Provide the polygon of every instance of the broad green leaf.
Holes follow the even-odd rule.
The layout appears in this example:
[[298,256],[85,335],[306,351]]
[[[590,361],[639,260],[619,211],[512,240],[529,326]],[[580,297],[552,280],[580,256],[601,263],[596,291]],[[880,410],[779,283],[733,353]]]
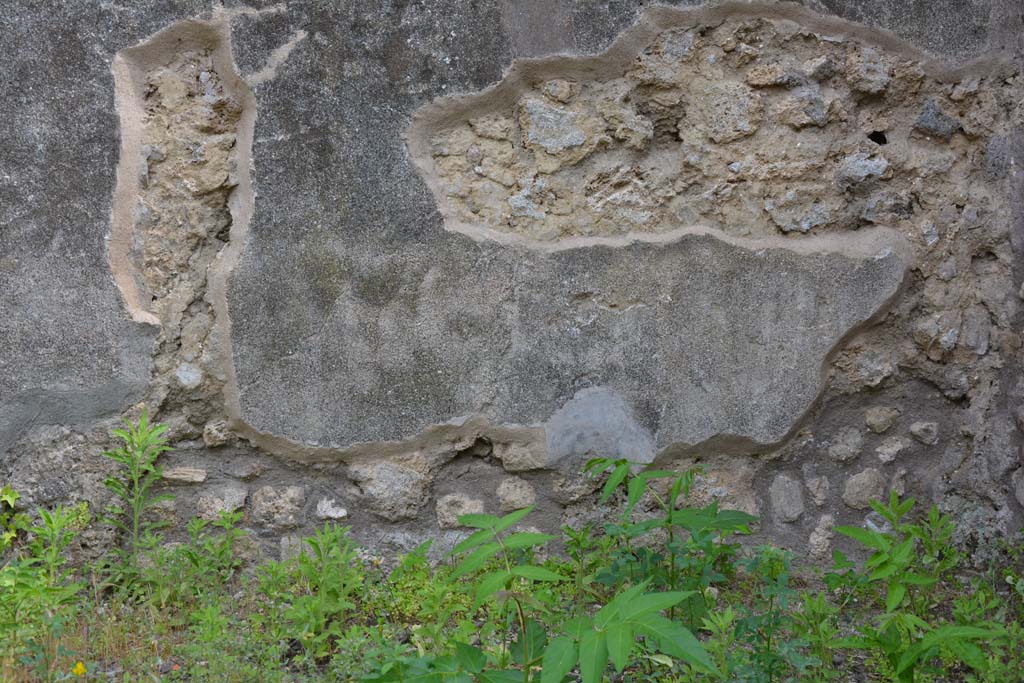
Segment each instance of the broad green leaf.
[[511,575],[508,571],[504,570],[488,574],[480,578],[477,584],[477,589],[474,602],[476,608],[496,593],[504,588]]
[[671,668],[675,663],[673,659],[665,655],[661,654],[652,654],[650,655],[645,655],[645,658],[655,662],[661,665],[666,667]]
[[603,486],[602,493],[599,499],[599,503],[605,503],[611,496],[619,485],[625,480],[629,473],[630,467],[628,463],[620,463],[611,473]]
[[456,568],[452,575],[452,578],[458,578],[481,568],[484,564],[501,550],[501,546],[497,543],[490,543],[476,549],[465,558]]
[[988,670],[988,659],[984,651],[972,642],[965,640],[954,639],[945,643],[945,646],[951,651],[963,662],[977,671],[984,672]]
[[556,538],[555,536],[540,533],[526,532],[521,532],[510,535],[502,540],[502,544],[509,549],[515,549],[540,545]]
[[566,580],[566,578],[550,570],[540,567],[527,565],[512,567],[511,574],[536,581],[561,581]]
[[513,526],[533,511],[535,506],[529,506],[515,511],[514,511],[500,518],[493,528],[494,532],[500,532]]
[[547,636],[544,626],[532,619],[527,619],[525,631],[520,631],[516,639],[511,646],[510,651],[514,662],[524,667],[529,667],[535,664],[542,657],[547,640]]
[[459,665],[464,670],[471,673],[478,673],[482,671],[487,662],[486,656],[479,648],[460,642],[456,642],[455,647],[456,651],[455,655]]
[[887,538],[881,534],[864,528],[852,526],[838,526],[833,528],[835,531],[849,537],[867,547],[883,551],[887,551],[891,548],[891,544]]
[[906,588],[902,583],[893,583],[889,584],[886,600],[886,611],[893,612],[898,608],[902,602],[906,594]]
[[926,634],[915,644],[906,650],[896,666],[896,673],[900,674],[912,667],[923,655],[934,647],[945,644],[954,640],[968,640],[994,637],[999,634],[991,630],[977,627],[948,625],[936,629]]
[[6,503],[9,507],[13,508],[20,497],[20,494],[11,487],[10,484],[5,484],[3,488],[0,491],[0,501]]
[[565,636],[556,637],[547,647],[542,662],[542,669],[540,683],[560,683],[577,662],[577,647],[573,640]]
[[628,663],[630,653],[634,643],[633,631],[630,625],[622,622],[610,625],[606,632],[606,637],[608,652],[612,662],[617,672],[621,673]]
[[658,612],[673,606],[697,593],[697,591],[677,591],[673,592],[651,593],[640,596],[624,605],[620,611],[621,616],[625,621],[649,612]]
[[608,658],[605,636],[603,632],[591,630],[582,634],[579,646],[579,658],[581,679],[582,683],[600,683]]
[[499,518],[493,515],[485,514],[466,514],[458,517],[458,523],[463,526],[472,528],[492,530],[497,525]]
[[697,639],[690,631],[681,625],[657,614],[648,614],[635,620],[637,629],[646,635],[653,637],[659,644],[659,649],[665,653],[681,659],[695,669],[718,676],[718,672],[710,656]]
[[494,534],[488,529],[483,529],[475,532],[458,544],[449,552],[449,556],[460,554],[478,546],[494,538]]
[[586,632],[594,629],[594,622],[588,617],[581,616],[572,619],[565,624],[564,629],[566,634],[575,640],[580,640]]
[[627,505],[625,511],[628,515],[638,503],[642,497],[646,487],[646,482],[643,478],[637,477],[629,482],[627,489]]

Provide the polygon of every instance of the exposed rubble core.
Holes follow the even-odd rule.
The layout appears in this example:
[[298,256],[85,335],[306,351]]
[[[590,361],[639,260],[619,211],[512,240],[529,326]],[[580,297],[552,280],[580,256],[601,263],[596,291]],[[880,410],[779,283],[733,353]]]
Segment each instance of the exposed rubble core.
[[224,414],[222,390],[225,377],[215,336],[216,314],[206,297],[208,269],[229,238],[232,219],[227,200],[236,183],[236,131],[241,115],[241,104],[225,91],[208,50],[180,52],[171,62],[153,69],[145,75],[142,151],[144,158],[135,224],[135,243],[132,258],[161,326],[154,366],[150,404],[180,411],[183,421],[175,426],[212,442],[218,441],[216,420]]
[[926,247],[949,234],[954,224],[983,222],[1004,208],[1005,155],[1001,156],[1016,102],[1000,75],[951,85],[926,76],[920,64],[853,41],[824,36],[783,21],[734,19],[720,24],[665,29],[609,79],[561,78],[555,65],[544,80],[532,80],[508,107],[479,100],[432,133],[430,151],[450,220],[544,243],[575,237],[601,237],[664,232],[690,225],[702,225],[743,236],[822,234],[876,224],[897,227]]

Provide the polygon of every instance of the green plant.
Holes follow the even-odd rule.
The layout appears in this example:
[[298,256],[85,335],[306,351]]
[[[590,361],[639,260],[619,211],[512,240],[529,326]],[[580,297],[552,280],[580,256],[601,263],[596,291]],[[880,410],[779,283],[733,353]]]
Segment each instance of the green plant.
[[161,454],[170,450],[163,435],[167,427],[160,424],[149,424],[147,412],[144,408],[138,422],[134,424],[125,419],[125,429],[115,429],[112,434],[123,442],[122,446],[101,454],[121,465],[121,472],[104,480],[104,484],[119,501],[108,508],[105,520],[126,534],[128,538],[127,564],[133,570],[137,569],[141,542],[145,534],[153,532],[160,523],[145,521],[144,512],[159,502],[171,499],[170,495],[153,495],[152,490],[162,477],[162,469],[155,463]]
[[82,586],[72,580],[65,568],[64,552],[88,516],[87,507],[81,504],[68,508],[59,505],[53,511],[38,509],[39,523],[28,527],[28,556],[10,561],[0,569],[0,660],[17,660],[35,672],[38,677],[46,681],[57,680],[59,662],[72,656],[63,641],[67,621],[74,614],[75,598]]
[[[702,508],[680,508],[680,500],[688,496],[697,474],[692,470],[681,474],[660,470],[644,471],[634,476],[630,472],[635,465],[626,460],[594,459],[587,463],[585,470],[594,475],[611,470],[599,498],[603,503],[622,485],[626,490],[626,501],[619,523],[606,525],[608,535],[623,540],[620,552],[607,567],[596,573],[595,581],[611,586],[650,579],[654,585],[673,591],[680,590],[691,591],[680,605],[690,627],[698,629],[710,603],[710,588],[728,579],[735,569],[734,561],[739,546],[728,542],[732,534],[749,534],[749,526],[758,518],[738,510],[720,510],[716,502]],[[632,540],[656,531],[664,533],[667,539],[664,554],[645,548],[633,548]],[[651,498],[660,514],[634,522],[631,514],[646,494]],[[664,492],[659,493],[653,484],[667,480]],[[669,615],[674,618],[676,610],[674,606]]]
[[[975,641],[1001,637],[1001,629],[961,624],[931,625],[925,620],[931,588],[940,582],[945,574],[957,566],[958,557],[949,544],[951,533],[950,521],[933,509],[924,524],[916,525],[903,521],[915,504],[913,498],[901,502],[893,492],[887,505],[872,501],[872,508],[891,525],[892,531],[885,532],[855,527],[835,527],[837,531],[857,541],[873,551],[860,573],[850,567],[850,563],[840,556],[844,574],[832,574],[833,582],[869,589],[879,586],[884,587],[884,612],[871,624],[861,625],[859,636],[840,639],[836,647],[870,649],[881,653],[887,663],[889,677],[900,683],[913,683],[916,675],[931,659],[943,652],[979,671],[985,671],[987,660]],[[846,581],[845,574],[858,574],[859,578],[852,582]]]
[[297,630],[299,638],[308,656],[317,661],[330,655],[332,641],[341,635],[343,616],[356,605],[350,597],[362,584],[364,578],[356,559],[355,548],[348,535],[349,528],[328,523],[305,542],[311,552],[304,549],[297,558],[297,568],[301,591],[284,614]]
[[29,520],[25,514],[16,512],[15,507],[17,502],[20,498],[20,494],[7,483],[0,490],[0,554],[8,549],[17,537],[18,531],[25,528]]
[[619,593],[592,616],[576,617],[567,624],[564,634],[552,640],[543,652],[541,683],[559,683],[578,664],[581,683],[598,683],[603,677],[603,673],[609,662],[620,674],[640,650],[638,636],[653,642],[653,650],[679,658],[694,669],[715,676],[720,675],[711,657],[692,633],[685,627],[662,615],[662,611],[669,609],[688,597],[691,592],[672,592],[646,593],[647,583],[642,583]]

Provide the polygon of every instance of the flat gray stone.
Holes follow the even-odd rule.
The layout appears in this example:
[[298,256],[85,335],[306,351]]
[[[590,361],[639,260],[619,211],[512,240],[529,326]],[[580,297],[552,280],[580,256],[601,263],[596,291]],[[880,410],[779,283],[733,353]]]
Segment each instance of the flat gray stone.
[[769,489],[770,500],[774,516],[778,521],[790,523],[799,519],[804,514],[804,503],[802,486],[799,481],[785,475],[781,474],[775,477]]

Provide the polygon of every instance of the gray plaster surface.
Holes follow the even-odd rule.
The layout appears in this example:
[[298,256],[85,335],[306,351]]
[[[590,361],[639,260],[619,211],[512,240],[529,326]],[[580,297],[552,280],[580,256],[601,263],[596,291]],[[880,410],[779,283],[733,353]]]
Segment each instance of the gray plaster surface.
[[[598,52],[636,18],[641,2],[530,2],[452,0],[443,2],[290,2],[285,6],[231,3],[234,50],[243,75],[260,72],[275,49],[305,30],[307,36],[256,90],[258,116],[252,153],[255,211],[244,255],[229,284],[232,341],[244,419],[260,430],[303,442],[344,446],[365,441],[401,439],[460,415],[481,414],[500,424],[545,422],[582,388],[604,387],[618,395],[659,447],[728,435],[769,443],[783,437],[817,394],[822,361],[849,330],[873,315],[896,290],[905,266],[895,254],[879,260],[830,253],[808,256],[777,249],[762,251],[692,234],[670,244],[572,250],[549,254],[477,241],[445,231],[433,198],[411,162],[403,137],[415,109],[441,96],[478,90],[498,81],[515,57]],[[17,2],[0,12],[0,53],[6,56],[0,96],[0,449],[34,420],[77,422],[116,411],[139,397],[149,379],[153,328],[130,321],[110,274],[105,247],[119,138],[110,65],[115,53],[182,19],[209,15],[210,5],[199,2]],[[807,5],[886,29],[954,60],[982,54],[989,45],[1014,45],[1018,2],[925,2],[835,0]],[[630,304],[628,310],[606,310],[594,302],[609,291]]]

